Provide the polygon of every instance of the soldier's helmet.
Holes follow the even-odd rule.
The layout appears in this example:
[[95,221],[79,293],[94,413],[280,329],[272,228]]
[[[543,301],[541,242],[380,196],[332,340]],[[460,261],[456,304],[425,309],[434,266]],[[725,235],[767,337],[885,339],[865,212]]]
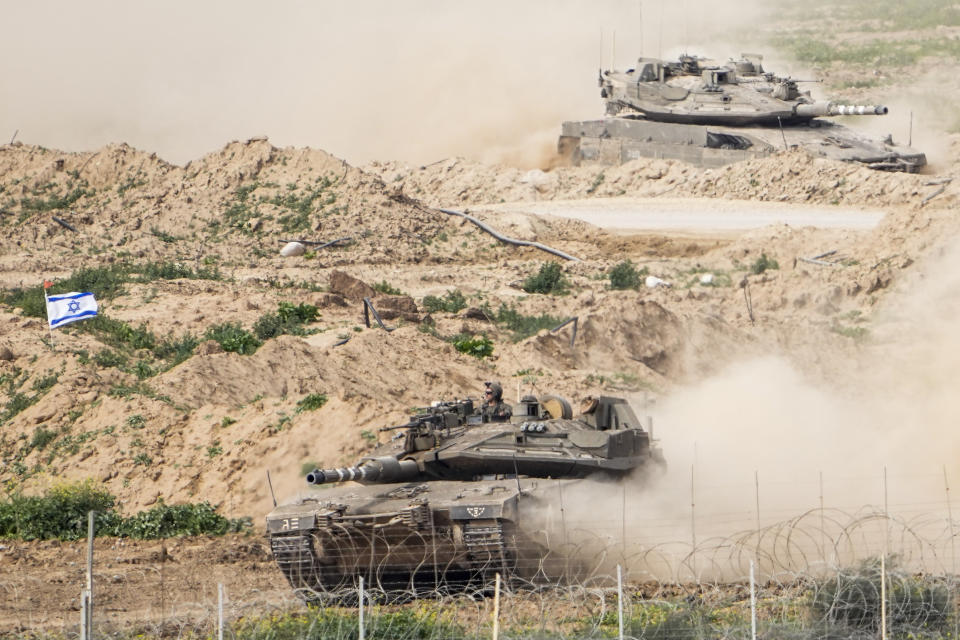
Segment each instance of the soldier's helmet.
[[490,392],[493,397],[493,399],[499,402],[503,399],[503,388],[499,382],[483,382],[487,387],[486,391]]

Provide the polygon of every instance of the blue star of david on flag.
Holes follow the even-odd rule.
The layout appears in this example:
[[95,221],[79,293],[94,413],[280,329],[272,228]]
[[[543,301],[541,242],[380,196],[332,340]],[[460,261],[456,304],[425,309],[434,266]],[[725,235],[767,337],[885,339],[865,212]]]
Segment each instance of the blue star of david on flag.
[[98,311],[98,306],[93,294],[88,292],[73,292],[46,297],[46,306],[49,325],[51,329],[73,322],[96,316]]

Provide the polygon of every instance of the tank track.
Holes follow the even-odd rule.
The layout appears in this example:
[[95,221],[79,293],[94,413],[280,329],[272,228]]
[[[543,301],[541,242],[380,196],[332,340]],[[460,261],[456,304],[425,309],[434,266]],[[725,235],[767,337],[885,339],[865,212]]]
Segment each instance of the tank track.
[[483,576],[485,580],[498,572],[505,577],[510,574],[513,568],[512,556],[506,548],[506,539],[504,533],[504,523],[502,519],[481,523],[468,523],[463,525],[463,538],[466,549],[467,556],[474,571]]
[[[466,566],[461,568],[423,567],[415,575],[402,577],[398,575],[368,577],[368,584],[373,584],[396,585],[399,591],[422,590],[426,593],[436,591],[438,586],[445,590],[457,590],[491,584],[497,572],[507,581],[512,575],[516,565],[516,555],[508,546],[510,523],[498,519],[463,523],[463,559]],[[356,576],[330,572],[323,567],[315,551],[313,532],[298,534],[283,534],[270,536],[270,546],[277,565],[296,592],[306,600],[315,600],[325,595],[336,595],[339,591],[350,590]]]
[[271,549],[278,566],[291,585],[297,590],[306,589],[315,589],[321,585],[321,577],[313,548],[312,537],[308,532],[301,535],[275,535],[270,538]]

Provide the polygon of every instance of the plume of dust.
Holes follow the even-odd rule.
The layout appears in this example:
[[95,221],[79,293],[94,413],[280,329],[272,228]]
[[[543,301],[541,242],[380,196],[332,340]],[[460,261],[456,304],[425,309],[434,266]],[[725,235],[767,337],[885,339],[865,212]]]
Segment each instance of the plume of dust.
[[178,2],[149,5],[93,0],[82,5],[66,4],[52,14],[29,2],[11,6],[5,16],[10,24],[44,24],[43,46],[37,47],[31,30],[13,30],[0,44],[0,54],[11,63],[0,77],[0,131],[20,129],[20,140],[68,150],[86,150],[121,140],[181,164],[222,146],[226,141],[267,134],[275,144],[318,147],[356,164],[376,159],[424,163],[453,155],[530,165],[542,163],[544,149],[553,148],[562,120],[600,117],[604,111],[595,82],[598,66],[627,67],[639,56],[676,49],[727,54],[732,27],[757,19],[760,2],[688,0],[603,0],[592,3],[557,1],[458,3],[424,0],[399,3],[376,0],[360,4],[276,2],[268,13],[251,0],[197,4]]
[[[960,399],[955,390],[960,371],[960,336],[955,320],[960,314],[960,241],[951,240],[920,262],[876,312],[871,325],[873,339],[853,362],[833,360],[837,369],[850,373],[845,385],[832,386],[804,377],[791,365],[788,354],[767,356],[736,363],[709,379],[677,391],[657,406],[655,435],[661,442],[668,469],[660,478],[632,478],[623,484],[590,480],[563,489],[563,540],[574,540],[593,562],[603,553],[607,563],[623,562],[634,575],[649,575],[662,580],[681,579],[690,568],[690,549],[725,548],[736,540],[751,540],[748,551],[770,559],[778,550],[761,547],[759,530],[798,518],[815,529],[820,508],[840,515],[841,523],[887,509],[891,517],[911,523],[910,539],[945,545],[948,490],[960,481],[960,432],[956,427]],[[822,567],[831,562],[850,562],[885,549],[883,526],[859,527],[862,539],[846,558],[805,555],[803,560]],[[550,520],[558,540],[558,499],[552,499]],[[740,566],[723,577],[743,577]],[[940,550],[940,559],[950,559],[949,547]],[[823,546],[806,552],[824,555]]]

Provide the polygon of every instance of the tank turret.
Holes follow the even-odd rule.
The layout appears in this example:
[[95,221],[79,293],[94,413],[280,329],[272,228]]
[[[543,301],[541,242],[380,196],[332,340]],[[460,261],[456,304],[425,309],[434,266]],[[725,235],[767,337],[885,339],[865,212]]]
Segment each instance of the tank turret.
[[614,397],[587,398],[576,417],[569,402],[557,396],[526,396],[513,407],[510,421],[486,422],[470,400],[439,402],[417,412],[407,423],[380,429],[394,435],[352,466],[313,470],[305,476],[309,486],[323,485],[292,504],[279,506],[267,518],[267,529],[275,559],[293,587],[303,594],[328,593],[350,585],[358,573],[385,590],[436,589],[439,582],[454,586],[488,579],[492,571],[524,579],[548,577],[540,561],[525,565],[520,558],[545,554],[549,545],[524,528],[523,506],[543,503],[543,489],[590,476],[621,477],[645,468],[658,469],[664,464],[658,448],[626,400]]
[[758,54],[743,54],[740,59],[721,64],[699,56],[683,55],[676,61],[640,57],[634,69],[600,71],[599,85],[608,118],[602,120],[564,123],[557,150],[574,164],[619,164],[639,157],[674,158],[702,166],[716,166],[767,155],[796,146],[816,156],[861,163],[871,168],[915,172],[926,164],[925,155],[907,146],[895,144],[890,137],[875,141],[828,120],[835,117],[886,116],[888,107],[876,105],[847,105],[815,100],[804,86],[817,81],[780,76],[765,70]]

